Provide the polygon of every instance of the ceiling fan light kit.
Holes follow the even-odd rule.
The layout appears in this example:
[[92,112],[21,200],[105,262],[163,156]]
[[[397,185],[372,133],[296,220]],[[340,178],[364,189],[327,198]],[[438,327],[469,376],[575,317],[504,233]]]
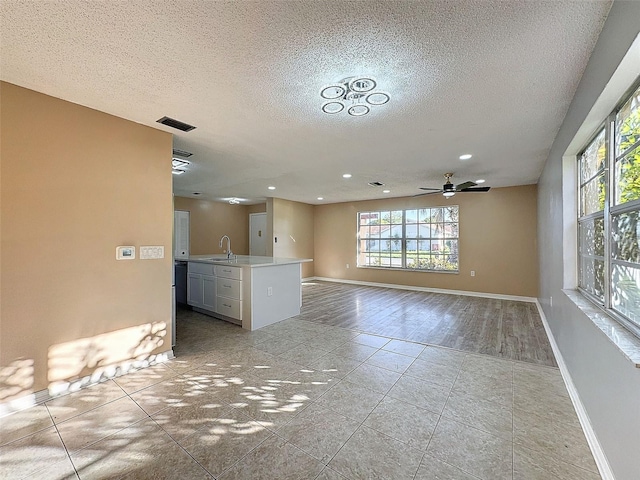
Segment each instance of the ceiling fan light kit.
[[377,85],[376,81],[369,77],[348,77],[335,84],[327,86],[321,89],[320,96],[325,99],[330,101],[323,104],[321,108],[324,113],[331,114],[336,114],[342,112],[346,107],[348,115],[355,116],[362,116],[368,114],[371,110],[370,106],[379,106],[385,104],[390,100],[390,96],[386,93],[378,91],[373,91]]

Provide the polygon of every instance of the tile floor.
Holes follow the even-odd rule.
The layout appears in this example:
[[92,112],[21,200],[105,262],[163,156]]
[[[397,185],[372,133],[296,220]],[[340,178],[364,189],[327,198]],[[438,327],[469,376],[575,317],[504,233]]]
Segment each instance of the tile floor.
[[185,310],[180,315],[176,359],[122,376],[0,419],[0,479],[237,479],[248,480],[273,479],[502,480],[595,480],[600,478],[558,369],[377,336],[295,318],[253,332]]

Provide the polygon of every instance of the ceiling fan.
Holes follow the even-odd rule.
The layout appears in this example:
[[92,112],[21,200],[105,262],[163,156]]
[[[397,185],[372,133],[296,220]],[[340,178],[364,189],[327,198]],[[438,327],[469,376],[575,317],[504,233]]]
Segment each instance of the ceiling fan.
[[451,178],[455,174],[451,173],[445,173],[446,182],[441,189],[424,187],[420,187],[421,190],[433,190],[429,192],[416,195],[415,196],[429,195],[431,194],[442,193],[446,197],[453,197],[456,193],[469,192],[485,192],[489,191],[491,187],[476,187],[477,183],[470,181],[455,185],[451,182]]

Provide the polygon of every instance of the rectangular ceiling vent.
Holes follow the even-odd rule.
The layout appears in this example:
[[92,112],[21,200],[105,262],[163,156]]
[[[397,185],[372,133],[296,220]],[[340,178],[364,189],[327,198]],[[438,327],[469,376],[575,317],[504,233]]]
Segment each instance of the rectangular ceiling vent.
[[165,116],[158,120],[157,122],[170,127],[186,132],[190,131],[196,128],[196,127],[179,121],[169,117]]
[[375,187],[385,186],[383,185],[385,184],[377,181],[375,181],[373,182],[369,182],[368,185]]
[[185,158],[187,158],[193,155],[191,152],[189,152],[177,149],[173,149],[173,155]]

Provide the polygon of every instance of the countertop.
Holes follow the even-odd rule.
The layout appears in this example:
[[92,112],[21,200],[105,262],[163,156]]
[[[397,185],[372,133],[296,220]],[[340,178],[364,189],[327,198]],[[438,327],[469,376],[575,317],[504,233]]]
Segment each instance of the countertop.
[[303,263],[313,261],[313,259],[307,259],[261,256],[237,255],[232,255],[231,260],[228,260],[226,254],[210,254],[208,255],[195,255],[189,256],[188,261],[191,262],[238,266],[251,268],[258,267],[272,266]]

